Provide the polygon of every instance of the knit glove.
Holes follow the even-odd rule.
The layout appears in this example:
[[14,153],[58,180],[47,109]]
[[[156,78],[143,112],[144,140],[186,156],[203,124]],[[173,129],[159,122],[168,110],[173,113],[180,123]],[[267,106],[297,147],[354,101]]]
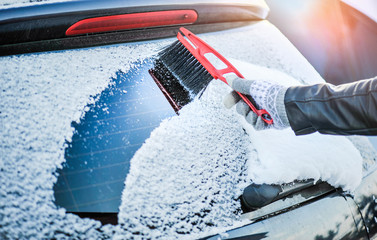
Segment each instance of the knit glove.
[[256,130],[260,130],[270,128],[270,126],[254,113],[250,108],[241,98],[236,92],[237,91],[252,99],[256,102],[258,109],[265,109],[271,116],[273,120],[272,128],[273,127],[277,129],[282,129],[290,126],[286,112],[284,102],[284,96],[287,89],[286,87],[266,81],[261,81],[249,80],[236,77],[230,77],[226,79],[230,87],[234,90],[224,98],[224,106],[229,109],[236,104],[236,109],[239,114],[245,117],[246,121],[252,125],[253,125]]

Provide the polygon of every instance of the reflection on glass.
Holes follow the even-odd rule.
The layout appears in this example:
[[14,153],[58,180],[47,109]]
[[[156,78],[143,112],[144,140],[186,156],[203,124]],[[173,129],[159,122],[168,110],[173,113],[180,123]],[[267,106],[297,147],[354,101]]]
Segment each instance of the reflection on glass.
[[[377,39],[377,23],[368,17],[369,11],[360,11],[352,7],[354,5],[363,6],[358,9],[375,9],[377,5],[376,1],[359,1],[355,0],[349,1],[327,0],[265,0],[271,9],[268,20],[273,24],[288,38],[313,66],[326,81],[335,84],[340,84],[373,77],[377,75],[377,70],[376,66],[377,58],[377,48],[375,47]],[[346,3],[352,2],[351,6]]]
[[118,212],[122,192],[126,176],[129,171],[131,158],[149,136],[152,130],[158,126],[162,119],[175,115],[175,113],[148,73],[151,63],[138,63],[127,73],[118,72],[113,80],[113,84],[99,95],[95,104],[90,106],[90,110],[84,116],[80,123],[71,123],[76,129],[71,143],[69,143],[65,153],[66,162],[63,168],[58,171],[58,180],[54,187],[56,205],[66,208],[69,212]]

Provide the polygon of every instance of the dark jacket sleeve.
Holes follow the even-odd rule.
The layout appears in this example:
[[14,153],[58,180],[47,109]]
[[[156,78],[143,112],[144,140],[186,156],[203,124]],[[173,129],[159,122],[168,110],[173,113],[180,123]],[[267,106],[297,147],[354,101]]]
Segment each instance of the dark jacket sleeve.
[[336,86],[329,84],[318,84],[310,86],[304,86],[290,87],[286,92],[284,100],[288,119],[292,128],[297,135],[308,134],[317,131],[325,134],[356,135],[377,135],[377,76],[376,78],[359,81],[353,83]]

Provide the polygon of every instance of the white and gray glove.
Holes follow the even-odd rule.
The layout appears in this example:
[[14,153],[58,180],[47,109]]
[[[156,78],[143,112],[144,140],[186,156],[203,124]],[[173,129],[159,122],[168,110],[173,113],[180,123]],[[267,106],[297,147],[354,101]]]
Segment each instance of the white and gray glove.
[[270,126],[254,113],[250,108],[241,98],[236,92],[237,91],[253,99],[258,106],[255,106],[260,109],[265,109],[271,116],[273,120],[272,128],[273,127],[277,129],[282,129],[290,126],[286,112],[284,102],[284,96],[287,89],[286,87],[266,81],[261,81],[249,80],[236,77],[230,77],[226,79],[230,87],[234,90],[224,98],[224,106],[229,109],[236,104],[236,109],[239,114],[245,117],[246,121],[252,125],[257,130],[268,129]]

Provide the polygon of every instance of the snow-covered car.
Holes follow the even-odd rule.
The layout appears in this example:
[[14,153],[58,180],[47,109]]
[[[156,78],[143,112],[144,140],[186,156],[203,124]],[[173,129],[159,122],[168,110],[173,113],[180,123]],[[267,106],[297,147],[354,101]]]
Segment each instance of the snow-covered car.
[[177,115],[148,72],[158,51],[173,42],[180,26],[184,26],[195,33],[229,59],[247,78],[270,79],[285,85],[315,83],[324,81],[314,69],[277,28],[265,20],[269,10],[263,0],[158,1],[105,1],[83,0],[79,1],[50,1],[27,4],[4,4],[0,10],[0,123],[1,129],[0,160],[0,237],[6,239],[290,239],[374,239],[377,233],[376,200],[373,194],[377,194],[376,150],[366,137],[328,136],[317,134],[297,138],[291,130],[278,130],[255,131],[233,110],[223,108],[222,98],[231,88],[219,81],[212,81],[202,95],[183,108]]

